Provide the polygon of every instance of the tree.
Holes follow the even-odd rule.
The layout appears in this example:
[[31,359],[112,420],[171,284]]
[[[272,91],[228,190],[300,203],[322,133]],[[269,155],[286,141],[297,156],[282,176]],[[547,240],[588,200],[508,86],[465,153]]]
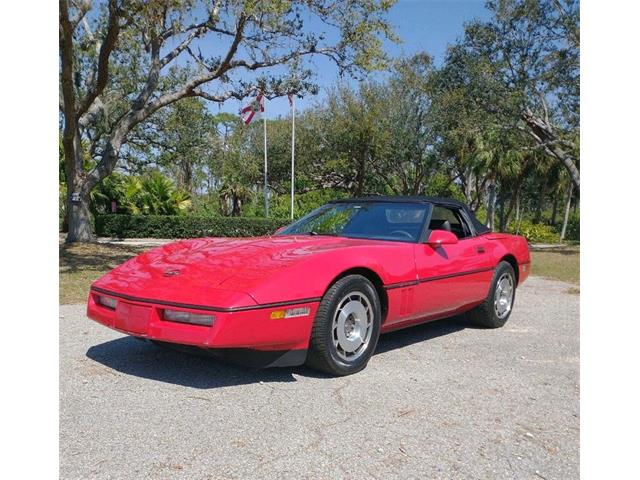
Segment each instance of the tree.
[[[455,45],[449,49],[444,66],[431,76],[430,89],[432,96],[431,115],[434,133],[434,150],[439,161],[438,170],[449,170],[451,178],[460,184],[465,201],[475,213],[484,203],[486,194],[491,193],[490,205],[494,205],[495,193],[496,172],[489,169],[495,166],[499,152],[499,143],[508,144],[506,137],[507,130],[501,127],[503,120],[494,112],[488,112],[477,99],[497,91],[498,87],[494,79],[486,73],[491,66],[481,58],[472,55],[460,45]],[[496,103],[498,98],[487,100]]]
[[191,204],[190,198],[187,192],[177,189],[169,179],[156,170],[153,170],[141,177],[130,176],[126,177],[126,193],[124,206],[129,213],[134,214],[165,215],[175,215],[187,209]]
[[[298,148],[308,157],[307,164],[313,178],[325,188],[337,188],[356,196],[374,192],[397,193],[411,189],[415,183],[405,175],[401,181],[396,173],[402,163],[392,150],[395,146],[393,142],[394,134],[407,137],[409,142],[415,139],[402,130],[406,120],[399,118],[407,112],[398,112],[402,107],[388,91],[388,83],[369,81],[360,83],[356,88],[343,84],[329,90],[325,103],[306,113],[301,120],[301,139],[308,142],[304,148]],[[406,165],[408,151],[404,152],[402,167]],[[406,175],[411,175],[403,170]]]
[[177,186],[192,195],[202,186],[206,179],[205,167],[209,159],[215,155],[215,137],[217,133],[213,115],[208,112],[203,101],[198,98],[186,98],[157,113],[158,119],[151,118],[149,123],[157,124],[155,131],[159,133],[156,143],[158,150],[154,161],[165,170],[169,171],[176,180]]
[[487,22],[476,21],[465,27],[465,36],[460,45],[467,56],[488,65],[484,75],[492,79],[492,90],[479,90],[476,99],[487,111],[500,113],[506,120],[504,126],[510,125],[527,133],[539,149],[563,165],[575,186],[579,190],[580,179],[577,161],[577,134],[579,127],[579,3],[575,0],[492,0],[487,2],[487,6],[494,14],[492,19]]
[[[528,200],[533,200],[538,220],[548,198],[548,192],[557,190],[558,172],[553,165],[561,166],[575,185],[579,185],[578,159],[579,119],[579,39],[576,34],[579,24],[575,2],[556,0],[499,0],[486,2],[493,15],[490,20],[472,22],[466,26],[464,37],[449,48],[443,67],[432,74],[432,121],[435,132],[435,152],[439,160],[439,170],[451,170],[456,182],[460,184],[466,200],[475,212],[486,204],[488,224],[495,228],[495,212],[499,207],[501,229],[506,228],[510,216],[525,191]],[[535,179],[526,178],[534,172]]]
[[398,60],[390,78],[385,84],[377,85],[374,94],[381,106],[375,110],[380,116],[381,130],[378,134],[385,133],[384,139],[387,143],[386,148],[380,149],[380,161],[372,165],[392,194],[413,195],[423,194],[436,186],[436,160],[431,151],[435,141],[432,112],[432,95],[430,84],[434,70],[431,57],[424,52],[410,58]]
[[91,192],[91,211],[95,214],[112,213],[113,201],[119,212],[137,215],[143,214],[166,215],[178,214],[186,211],[191,205],[190,195],[185,191],[175,186],[171,179],[164,175],[158,169],[152,169],[140,176],[136,175],[113,173],[98,184]]
[[[268,163],[268,184],[269,189],[278,193],[284,193],[289,192],[291,168],[291,119],[275,119],[267,121],[268,139],[267,147]],[[244,127],[246,134],[245,150],[242,156],[241,163],[251,170],[253,174],[250,183],[261,188],[263,184],[264,146],[263,128],[262,121]],[[299,167],[299,172],[304,171],[302,167],[304,156],[299,155],[296,159]],[[298,147],[300,147],[300,139],[298,139]],[[299,127],[301,120],[297,119]]]
[[242,207],[251,197],[251,191],[241,182],[230,180],[222,185],[219,192],[220,207],[223,214],[227,216],[240,216],[242,212]]
[[[393,0],[354,0],[347,2],[324,0],[300,0],[264,2],[253,0],[215,0],[211,2],[158,0],[111,0],[96,6],[89,1],[59,0],[61,109],[66,178],[68,187],[67,206],[69,229],[67,242],[92,240],[89,201],[91,190],[114,170],[132,132],[156,112],[184,98],[197,97],[220,103],[231,98],[241,99],[260,89],[270,98],[294,91],[304,93],[318,90],[307,62],[312,56],[324,56],[336,65],[340,73],[355,75],[384,66],[386,59],[381,47],[383,37],[395,38],[383,16],[393,4]],[[82,141],[90,142],[89,152],[96,164],[89,171],[85,170],[82,153]],[[334,34],[330,35],[308,27],[308,18],[313,18]],[[206,53],[206,45],[220,46],[218,51]]]

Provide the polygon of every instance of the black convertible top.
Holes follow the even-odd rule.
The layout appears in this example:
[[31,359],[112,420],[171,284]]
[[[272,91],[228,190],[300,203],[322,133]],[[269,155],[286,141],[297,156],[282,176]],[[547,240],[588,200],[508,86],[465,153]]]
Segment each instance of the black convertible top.
[[389,196],[375,195],[370,196],[340,199],[331,201],[328,203],[349,203],[353,202],[360,203],[364,202],[399,203],[426,203],[436,205],[449,206],[463,210],[466,215],[472,223],[478,235],[492,231],[488,227],[479,221],[465,203],[454,199],[440,197],[420,196]]

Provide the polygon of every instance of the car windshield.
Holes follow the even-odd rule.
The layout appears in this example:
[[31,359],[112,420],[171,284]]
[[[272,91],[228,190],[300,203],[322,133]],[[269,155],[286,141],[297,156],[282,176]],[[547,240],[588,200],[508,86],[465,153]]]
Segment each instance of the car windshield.
[[342,203],[329,204],[319,208],[281,231],[278,235],[327,235],[373,239],[416,242],[419,238],[425,221],[428,205],[416,203],[368,202],[340,202]]

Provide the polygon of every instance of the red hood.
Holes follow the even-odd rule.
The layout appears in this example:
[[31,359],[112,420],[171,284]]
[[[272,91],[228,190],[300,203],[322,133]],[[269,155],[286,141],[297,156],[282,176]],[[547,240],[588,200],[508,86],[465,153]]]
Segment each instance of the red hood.
[[288,268],[316,254],[342,248],[389,242],[381,242],[326,236],[276,236],[253,238],[207,238],[179,241],[151,250],[124,263],[95,282],[94,286],[115,292],[143,298],[216,306],[244,306],[258,303],[252,295],[253,287],[280,275]]

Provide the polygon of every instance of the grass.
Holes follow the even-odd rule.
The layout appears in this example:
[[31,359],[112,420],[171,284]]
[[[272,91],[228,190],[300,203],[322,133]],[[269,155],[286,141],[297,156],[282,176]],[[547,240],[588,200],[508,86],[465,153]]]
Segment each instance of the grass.
[[[580,264],[580,255],[579,246],[570,246],[540,251],[531,251],[532,269],[531,274],[551,279],[564,281],[575,285],[579,285]],[[571,287],[569,293],[579,293],[579,289],[575,287]]]
[[86,302],[89,289],[91,283],[110,270],[130,258],[149,248],[150,247],[136,247],[116,245],[94,244],[78,244],[66,245],[61,243],[59,249],[59,280],[60,284],[59,295],[59,303],[64,304],[82,303]]
[[[150,247],[138,247],[104,244],[80,244],[66,245],[61,242],[59,250],[59,277],[60,283],[59,298],[60,304],[85,303],[91,283],[108,271],[132,257],[148,249]],[[567,291],[573,294],[579,294],[579,247],[573,246],[547,250],[531,252],[532,262],[532,275],[568,282],[576,285]]]

